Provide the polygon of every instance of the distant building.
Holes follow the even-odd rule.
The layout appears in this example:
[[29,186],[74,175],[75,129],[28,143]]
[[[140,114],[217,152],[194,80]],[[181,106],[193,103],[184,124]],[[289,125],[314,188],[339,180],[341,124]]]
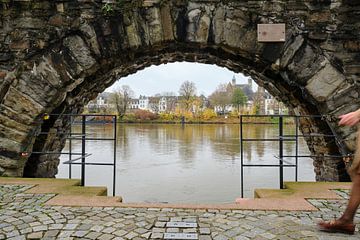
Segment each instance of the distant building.
[[128,103],[128,108],[131,110],[135,109],[139,109],[140,103],[139,99],[131,99]]
[[[230,91],[234,89],[239,88],[241,89],[247,98],[247,102],[245,106],[243,106],[243,109],[248,110],[250,110],[253,103],[253,99],[255,94],[253,90],[252,89],[252,84],[253,80],[250,78],[248,78],[248,83],[242,84],[237,84],[235,74],[230,82],[227,86],[229,92]],[[237,106],[234,106],[234,105],[230,103],[224,107],[218,106],[214,106],[214,111],[221,114],[224,113],[228,113],[237,110]]]
[[149,105],[149,98],[145,96],[140,95],[139,100],[139,109],[144,110],[150,110]]
[[111,93],[105,92],[101,93],[95,98],[96,99],[90,101],[85,107],[86,108],[87,108],[89,112],[100,112],[100,110],[105,110],[113,107],[112,103],[111,105],[110,103]]
[[289,110],[288,109],[283,103],[279,101],[275,98],[262,87],[258,87],[258,95],[260,96],[259,103],[260,101],[259,108],[259,114],[272,115],[284,114],[288,114]]
[[149,97],[141,95],[138,99],[131,99],[128,103],[128,109],[130,110],[134,110],[138,109],[143,110],[150,111],[154,113],[169,112],[174,112],[176,108],[178,99],[178,97],[174,96],[163,96],[157,95],[154,97]]
[[234,74],[232,81],[231,80],[231,85],[236,88],[240,88],[244,93],[247,96],[248,100],[253,100],[254,94],[254,92],[252,88],[253,87],[252,84],[253,80],[250,76],[248,79],[248,83],[244,84],[237,84],[236,82],[236,78]]

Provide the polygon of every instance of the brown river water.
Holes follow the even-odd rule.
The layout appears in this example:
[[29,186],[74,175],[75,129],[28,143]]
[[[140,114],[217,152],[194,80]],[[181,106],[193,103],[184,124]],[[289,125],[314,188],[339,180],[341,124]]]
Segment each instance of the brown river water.
[[[240,126],[236,124],[220,124],[184,125],[186,126],[167,124],[117,124],[116,167],[116,195],[122,196],[124,202],[158,202],[181,203],[233,203],[241,194],[240,175]],[[244,189],[245,197],[253,197],[254,188],[279,188],[279,168],[265,168],[244,168]],[[245,142],[244,147],[244,164],[278,164],[279,160],[275,156],[279,153],[278,142]],[[110,141],[86,141],[86,152],[93,154],[85,159],[88,162],[112,163],[113,159],[114,142]],[[107,186],[109,195],[112,195],[112,180],[113,168],[109,166],[86,166],[86,186]],[[277,125],[253,125],[249,124],[243,126],[244,138],[273,138],[277,136],[278,130]],[[299,158],[298,181],[314,181],[315,177],[312,158]],[[113,125],[99,125],[93,124],[86,127],[86,131],[90,137],[99,138],[113,138]],[[69,173],[68,166],[61,163],[68,160],[68,156],[62,155],[59,169],[58,178],[67,178]],[[295,142],[284,142],[284,155],[295,155]],[[284,181],[293,181],[295,177],[295,168],[284,168]],[[299,155],[308,155],[309,151],[304,141],[300,137],[299,146]],[[72,152],[81,152],[81,141],[72,140]],[[72,165],[72,178],[80,178],[80,167]],[[284,130],[285,134],[294,134],[294,125],[287,125]],[[72,132],[81,132],[81,127],[75,126]],[[295,159],[289,158],[287,162],[294,163]],[[68,143],[63,152],[69,152]]]

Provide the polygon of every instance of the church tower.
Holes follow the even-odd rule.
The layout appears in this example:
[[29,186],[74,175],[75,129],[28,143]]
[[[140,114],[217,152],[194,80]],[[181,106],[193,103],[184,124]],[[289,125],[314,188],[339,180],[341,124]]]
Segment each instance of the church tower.
[[251,90],[252,88],[252,81],[253,81],[251,77],[249,77],[248,80],[248,85],[250,88]]
[[234,74],[232,80],[232,85],[235,86],[236,86],[236,79]]

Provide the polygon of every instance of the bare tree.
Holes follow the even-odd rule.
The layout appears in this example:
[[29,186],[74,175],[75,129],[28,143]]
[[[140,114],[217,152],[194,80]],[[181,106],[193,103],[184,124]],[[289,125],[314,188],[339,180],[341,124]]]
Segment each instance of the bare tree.
[[121,119],[123,118],[126,113],[128,106],[128,104],[131,99],[134,95],[134,93],[132,89],[127,85],[124,85],[122,86],[113,92],[112,99],[112,101],[115,106],[117,111],[120,118]]
[[182,84],[180,87],[179,93],[181,101],[185,108],[185,110],[190,110],[192,106],[192,104],[196,95],[196,87],[194,82],[186,81],[182,83]]
[[215,91],[209,97],[209,98],[211,105],[215,107],[215,106],[223,113],[224,113],[227,105],[231,104],[232,90],[227,84],[220,84]]

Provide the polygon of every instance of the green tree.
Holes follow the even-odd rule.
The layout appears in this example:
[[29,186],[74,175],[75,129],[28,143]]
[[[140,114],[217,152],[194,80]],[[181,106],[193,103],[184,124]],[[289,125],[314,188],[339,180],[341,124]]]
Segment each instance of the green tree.
[[247,97],[242,90],[243,89],[237,88],[235,88],[232,95],[232,104],[237,106],[237,109],[239,113],[240,111],[240,107],[242,107],[246,104],[247,100]]

